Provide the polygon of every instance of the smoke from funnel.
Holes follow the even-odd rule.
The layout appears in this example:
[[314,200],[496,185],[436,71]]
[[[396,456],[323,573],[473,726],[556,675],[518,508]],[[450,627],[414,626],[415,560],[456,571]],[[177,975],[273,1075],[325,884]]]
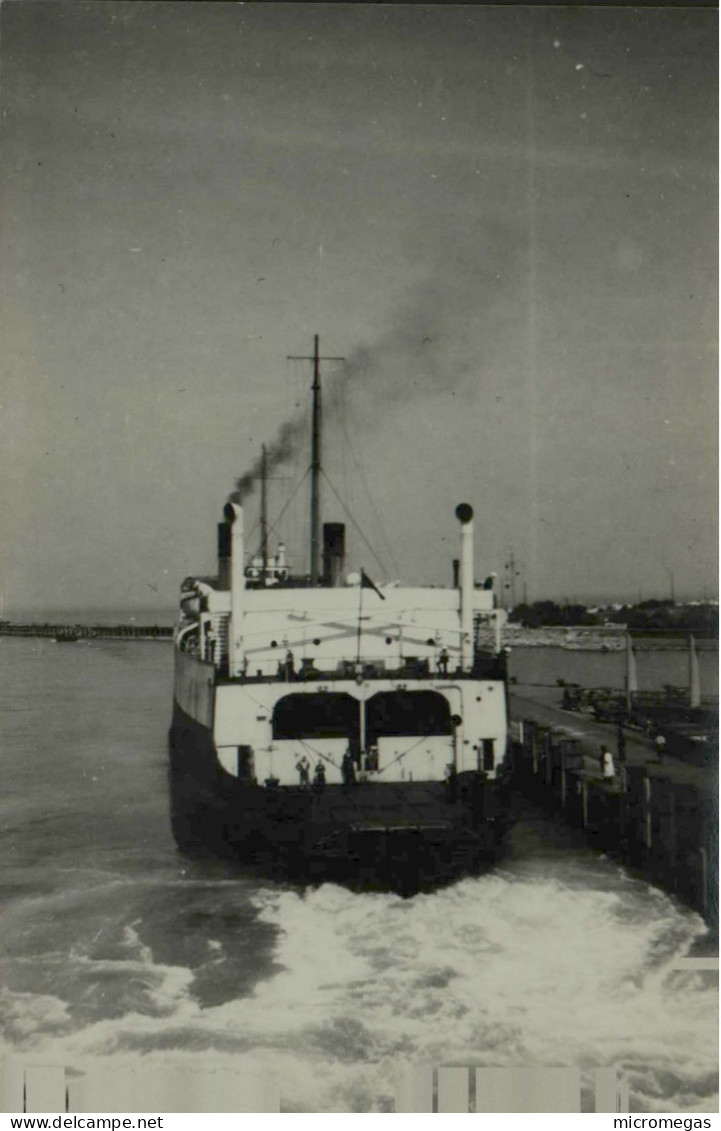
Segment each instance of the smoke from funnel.
[[[298,449],[298,445],[305,431],[305,418],[301,417],[288,421],[281,425],[276,438],[271,444],[266,446],[266,469],[268,473],[284,464],[294,456]],[[263,462],[263,458],[261,454],[249,469],[236,482],[235,490],[230,497],[230,501],[239,503],[253,491],[256,481],[261,477]]]
[[[485,224],[475,244],[464,232],[454,241],[445,235],[439,245],[415,249],[425,260],[435,263],[432,275],[412,289],[410,296],[397,310],[389,327],[374,342],[360,345],[351,352],[344,365],[334,367],[332,379],[323,386],[323,403],[331,411],[348,394],[374,417],[410,400],[447,396],[475,397],[483,370],[493,363],[508,337],[518,333],[518,304],[514,300],[520,285],[519,272],[526,250],[521,234],[499,224]],[[307,414],[284,423],[266,453],[268,473],[294,458],[307,433]],[[251,492],[262,471],[262,456],[238,480],[231,501],[239,501]]]
[[517,339],[528,314],[523,302],[528,236],[503,224],[479,222],[475,240],[472,233],[448,233],[427,237],[425,245],[416,247],[415,254],[434,266],[431,273],[414,286],[392,315],[390,323],[373,343],[364,343],[351,352],[341,371],[328,386],[327,401],[330,408],[348,392],[365,415],[367,409],[377,421],[379,415],[413,401],[446,397],[476,398],[485,376],[498,362],[510,341]]

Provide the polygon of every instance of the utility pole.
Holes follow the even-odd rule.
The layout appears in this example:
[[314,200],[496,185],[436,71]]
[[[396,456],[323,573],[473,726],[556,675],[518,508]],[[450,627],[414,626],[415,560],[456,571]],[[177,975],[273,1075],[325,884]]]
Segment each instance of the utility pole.
[[322,405],[321,394],[320,361],[345,361],[344,357],[321,357],[319,350],[319,337],[316,333],[314,337],[314,354],[310,357],[288,356],[289,360],[308,360],[313,362],[313,381],[312,390],[313,396],[312,419],[311,484],[310,515],[310,581],[313,586],[318,584],[320,577],[320,527],[321,523],[320,506],[321,439],[322,433]]

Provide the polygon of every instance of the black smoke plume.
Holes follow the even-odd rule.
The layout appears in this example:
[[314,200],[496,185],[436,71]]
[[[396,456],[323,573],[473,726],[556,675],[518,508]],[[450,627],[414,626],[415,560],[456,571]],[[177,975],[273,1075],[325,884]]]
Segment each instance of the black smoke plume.
[[[287,462],[295,455],[306,426],[304,417],[289,420],[282,424],[274,441],[266,447],[266,470],[269,473]],[[254,490],[256,480],[260,479],[263,467],[263,457],[261,454],[253,464],[236,482],[235,490],[228,499],[239,504]]]
[[[477,397],[485,369],[494,364],[507,336],[518,335],[519,293],[522,289],[522,271],[528,247],[521,233],[495,223],[478,231],[476,239],[459,237],[454,255],[449,252],[450,240],[415,249],[424,259],[435,263],[434,274],[415,286],[374,343],[356,346],[342,366],[334,367],[333,377],[323,388],[323,404],[331,410],[349,394],[363,415],[376,419],[410,400],[455,397],[459,399]],[[265,452],[268,473],[294,458],[308,432],[308,414],[285,422]],[[251,468],[238,479],[231,500],[238,502],[251,493],[262,472],[262,456],[258,457]]]

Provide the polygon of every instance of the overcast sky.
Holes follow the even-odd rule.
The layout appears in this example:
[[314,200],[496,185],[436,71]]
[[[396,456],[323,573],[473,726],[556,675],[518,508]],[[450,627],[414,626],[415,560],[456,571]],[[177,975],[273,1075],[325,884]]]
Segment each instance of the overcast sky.
[[[285,355],[310,353],[315,332],[325,353],[348,358],[322,370],[327,393],[324,518],[343,520],[338,491],[373,548],[351,530],[350,561],[380,579],[448,583],[457,535],[455,504],[464,499],[476,508],[477,576],[502,569],[512,546],[532,598],[663,596],[716,592],[717,13],[710,9],[549,8],[208,3],[4,2],[0,14],[2,126],[0,289],[2,304],[2,593],[5,616],[45,608],[170,606],[184,575],[212,571],[216,525],[228,493],[285,420],[306,412],[311,368]],[[306,568],[307,480],[278,526],[298,567]],[[276,471],[270,486],[272,517],[291,496],[310,459],[304,448]],[[257,491],[248,501],[248,528],[257,521]]]

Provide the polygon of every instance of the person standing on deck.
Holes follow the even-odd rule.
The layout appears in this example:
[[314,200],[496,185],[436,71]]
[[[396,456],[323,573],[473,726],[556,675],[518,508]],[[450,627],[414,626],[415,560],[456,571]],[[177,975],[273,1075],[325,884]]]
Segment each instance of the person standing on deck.
[[349,786],[355,784],[355,767],[351,749],[349,744],[343,757],[341,765],[341,771],[344,786]]
[[296,769],[299,774],[300,787],[307,788],[309,784],[309,778],[310,764],[306,756],[304,754],[296,765]]

